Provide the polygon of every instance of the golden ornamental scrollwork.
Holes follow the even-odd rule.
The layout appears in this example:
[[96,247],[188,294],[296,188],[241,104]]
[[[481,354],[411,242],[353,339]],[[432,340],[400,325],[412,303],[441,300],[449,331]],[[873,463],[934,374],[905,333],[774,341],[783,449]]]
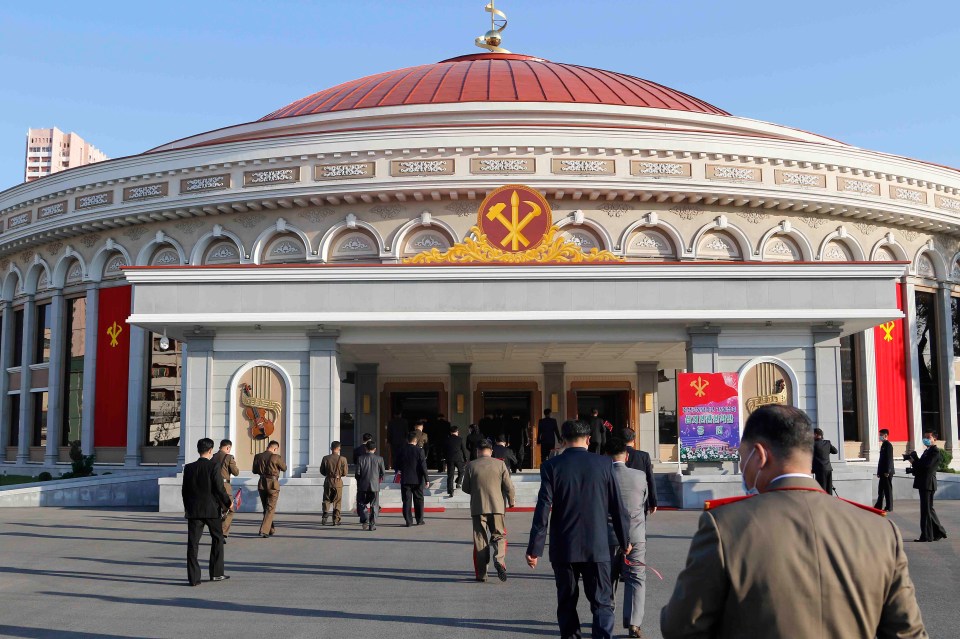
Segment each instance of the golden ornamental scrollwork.
[[471,230],[471,236],[463,242],[443,251],[435,248],[404,259],[405,264],[459,264],[482,263],[517,264],[542,263],[589,263],[622,262],[622,258],[606,250],[601,251],[595,248],[585,252],[578,244],[567,240],[556,226],[551,226],[540,243],[536,247],[529,250],[517,252],[504,251],[490,244],[486,235],[475,225]]

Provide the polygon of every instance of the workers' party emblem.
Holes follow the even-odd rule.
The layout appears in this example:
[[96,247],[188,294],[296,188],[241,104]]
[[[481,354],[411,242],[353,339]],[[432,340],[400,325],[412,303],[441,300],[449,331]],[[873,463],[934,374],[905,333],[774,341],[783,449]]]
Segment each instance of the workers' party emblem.
[[552,225],[552,214],[549,205],[540,193],[529,187],[521,185],[508,185],[495,190],[483,201],[478,212],[478,226],[486,237],[490,245],[507,252],[516,253],[533,249],[541,244]]
[[110,338],[110,346],[116,348],[119,344],[119,336],[123,331],[123,327],[115,321],[111,326],[107,328],[107,334]]

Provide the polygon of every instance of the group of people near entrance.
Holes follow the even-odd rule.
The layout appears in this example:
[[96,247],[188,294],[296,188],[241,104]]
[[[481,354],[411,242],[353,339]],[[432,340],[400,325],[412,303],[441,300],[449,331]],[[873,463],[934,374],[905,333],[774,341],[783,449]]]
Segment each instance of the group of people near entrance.
[[[774,404],[756,409],[748,418],[741,437],[740,468],[745,496],[707,502],[671,598],[660,614],[661,633],[668,639],[702,637],[926,637],[899,530],[878,510],[833,497],[810,475],[816,446],[813,427],[803,410]],[[549,538],[549,558],[555,576],[559,630],[562,637],[583,636],[577,606],[581,585],[592,610],[592,637],[613,637],[617,584],[623,583],[622,623],[632,637],[642,637],[646,567],[646,517],[655,510],[642,454],[617,437],[606,437],[602,448],[594,447],[591,423],[572,419],[558,428],[559,454],[549,455],[540,468],[541,484],[525,554],[527,566],[537,569]],[[495,444],[485,438],[477,441],[474,456],[453,426],[445,445],[452,485],[470,495],[475,579],[486,582],[490,560],[499,580],[507,581],[505,516],[516,498],[507,463],[495,457]],[[199,460],[184,467],[183,496],[188,526],[188,578],[192,586],[201,583],[196,549],[205,526],[211,533],[210,580],[224,581],[223,545],[230,526],[229,476],[237,473],[227,440],[214,456],[212,439],[198,442]],[[405,525],[423,524],[422,487],[426,479],[426,457],[416,429],[408,433],[404,447],[395,448],[395,467],[404,497]],[[379,487],[387,479],[385,464],[371,436],[354,458],[360,520],[365,531],[376,528]],[[260,535],[272,535],[278,473],[285,470],[274,441],[254,461],[265,513]],[[339,523],[339,497],[347,465],[336,442],[325,461],[324,522],[331,507],[333,524]],[[918,479],[931,458],[938,456],[931,433],[926,433],[924,456],[908,455]],[[929,503],[922,541],[946,537]],[[881,464],[880,481],[888,480],[892,467]]]

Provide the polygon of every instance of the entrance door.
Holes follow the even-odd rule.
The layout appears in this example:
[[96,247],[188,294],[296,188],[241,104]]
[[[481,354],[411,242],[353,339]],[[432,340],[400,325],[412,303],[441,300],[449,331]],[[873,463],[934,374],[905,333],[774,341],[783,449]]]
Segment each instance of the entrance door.
[[533,393],[529,391],[487,391],[482,393],[482,413],[484,417],[480,421],[480,428],[485,436],[494,441],[499,435],[504,435],[510,448],[515,452],[522,468],[534,468],[531,441],[532,437],[531,420],[533,412]]
[[594,409],[598,410],[599,417],[613,424],[613,436],[622,437],[624,428],[628,426],[635,427],[630,421],[631,417],[630,406],[630,390],[577,390],[576,395],[576,402],[578,418],[588,422]]

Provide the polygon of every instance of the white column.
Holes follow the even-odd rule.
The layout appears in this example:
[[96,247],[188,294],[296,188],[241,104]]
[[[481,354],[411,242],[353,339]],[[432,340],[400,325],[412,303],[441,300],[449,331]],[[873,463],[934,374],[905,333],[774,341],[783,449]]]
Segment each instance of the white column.
[[688,328],[689,339],[687,343],[687,372],[710,373],[719,372],[719,341],[720,327],[703,327],[701,328]]
[[81,448],[84,455],[91,455],[94,451],[94,426],[97,358],[98,326],[99,283],[92,283],[87,286],[85,318],[85,347],[83,381],[83,398],[81,416]]
[[876,377],[876,357],[874,339],[874,329],[871,328],[857,335],[854,342],[858,344],[858,354],[857,369],[860,374],[857,382],[861,429],[862,435],[865,439],[864,447],[868,461],[877,461],[879,454],[879,422]]
[[65,302],[62,290],[56,290],[52,298],[51,305],[51,342],[48,375],[47,444],[45,455],[45,464],[50,465],[56,464],[59,458],[59,451],[63,418],[63,394],[64,372],[66,360],[65,348],[66,342],[65,317]]
[[922,433],[922,426],[917,327],[915,288],[912,283],[905,281],[903,285],[904,303],[906,314],[905,322],[906,338],[903,343],[906,350],[906,360],[910,374],[909,383],[908,406],[909,440],[908,449],[915,449],[921,445]]
[[[214,331],[197,328],[188,332],[185,340],[189,347],[183,368],[185,378],[186,392],[183,398],[181,414],[181,441],[179,461],[181,467],[189,453],[191,457],[195,454],[197,441],[204,437],[215,437],[212,421],[212,403],[211,399]],[[216,434],[222,433],[222,428],[217,430]]]
[[146,390],[148,377],[147,368],[149,364],[147,356],[149,337],[149,332],[138,326],[130,325],[129,382],[128,388],[127,443],[124,463],[125,467],[139,467],[141,460],[141,447],[143,443],[148,407],[147,394]]
[[0,303],[2,307],[2,327],[0,349],[0,462],[6,461],[6,448],[10,441],[10,426],[11,418],[10,413],[11,407],[8,395],[9,389],[9,376],[7,369],[11,367],[14,347],[14,313],[11,301],[5,300]]
[[936,365],[938,369],[938,376],[940,403],[940,437],[943,441],[945,449],[956,453],[958,444],[957,425],[956,376],[954,366],[952,301],[950,288],[942,284],[937,292],[937,342]]
[[32,294],[27,296],[24,306],[22,362],[21,360],[21,388],[19,443],[16,460],[18,464],[26,464],[29,460],[29,448],[32,443],[32,435],[31,430],[33,410],[33,399],[30,390],[32,382],[30,364],[34,362],[36,349],[36,316],[37,312],[35,299]]
[[824,438],[836,443],[839,450],[839,461],[845,461],[843,442],[842,413],[842,383],[840,361],[840,330],[834,327],[816,326],[812,330],[813,335],[816,385],[816,426],[823,430]]
[[[340,438],[340,388],[341,384],[340,365],[339,333],[335,331],[308,331],[309,345],[309,409],[308,462],[303,476],[320,476],[320,465],[323,457],[328,453],[331,442]],[[291,440],[296,436],[291,433]]]
[[[658,397],[658,362],[650,362],[636,361],[637,377],[637,408],[638,420],[636,431],[640,438],[639,446],[643,450],[651,453],[651,459],[659,460]],[[645,410],[645,396],[648,394],[652,395],[652,402],[650,410]]]

